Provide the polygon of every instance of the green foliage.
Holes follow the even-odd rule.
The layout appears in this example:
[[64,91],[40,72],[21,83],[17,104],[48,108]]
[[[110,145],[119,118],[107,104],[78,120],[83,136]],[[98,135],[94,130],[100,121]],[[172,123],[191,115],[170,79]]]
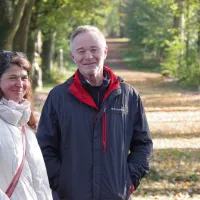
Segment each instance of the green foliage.
[[200,1],[162,0],[128,0],[125,7],[126,11],[125,24],[127,33],[132,42],[132,46],[128,53],[128,54],[132,54],[132,61],[128,64],[135,69],[136,66],[142,69],[146,64],[146,68],[153,66],[160,66],[160,71],[167,70],[168,75],[178,79],[182,85],[196,88],[200,88],[200,74],[199,63],[200,57],[199,53],[200,35]]
[[178,76],[176,76],[180,78],[180,81],[183,85],[198,89],[200,86],[200,58],[198,57],[196,52],[190,52],[190,56],[185,60],[182,61],[179,68],[180,68],[180,72]]
[[149,174],[147,174],[146,178],[151,180],[152,181],[159,181],[164,178],[163,177],[163,176],[161,172],[159,172],[159,170],[154,167],[152,167]]
[[159,64],[155,58],[153,54],[153,57],[151,52],[147,53],[148,52],[139,51],[139,49],[132,48],[125,52],[124,53],[124,61],[128,64],[129,68],[139,71],[157,72],[159,72],[160,68]]
[[60,83],[65,81],[67,78],[67,73],[66,69],[62,69],[62,70],[57,67],[53,67],[55,68],[51,69],[47,76],[44,77],[44,84],[51,84],[56,85]]
[[173,76],[173,77],[178,78],[181,85],[197,89],[200,87],[200,60],[197,43],[197,36],[200,29],[196,16],[193,15],[197,13],[196,6],[196,4],[191,3],[187,5],[183,8],[183,13],[186,19],[185,20],[185,29],[181,26],[178,31],[182,33],[174,37],[171,41],[167,41],[167,46],[165,49],[165,58],[162,64],[163,68],[164,69],[169,70]]
[[[147,65],[146,68],[150,67],[149,66],[148,62],[155,67],[158,67],[160,62],[163,58],[164,50],[166,46],[166,40],[170,40],[172,36],[171,30],[172,20],[172,14],[168,11],[170,10],[169,6],[172,1],[161,2],[157,3],[152,1],[129,0],[126,7],[126,15],[125,22],[127,29],[127,33],[132,42],[132,47],[131,51],[136,62],[131,65],[142,66]],[[163,19],[165,20],[163,24]]]
[[106,19],[105,26],[104,24],[105,35],[108,37],[119,37],[120,35],[120,10],[119,8],[120,4],[120,0],[111,0],[111,5],[108,9],[108,15]]
[[47,85],[52,84],[50,85],[54,86],[58,84],[62,83],[66,80],[76,71],[77,67],[72,63],[68,63],[64,65],[68,66],[66,69],[66,67],[61,69],[58,67],[56,63],[54,63],[54,66],[50,71],[47,76],[44,77],[44,85]]
[[179,72],[179,67],[181,58],[181,54],[183,54],[183,52],[182,52],[185,47],[185,43],[181,42],[180,41],[178,37],[177,37],[172,41],[166,41],[166,43],[168,47],[166,48],[165,49],[166,53],[165,51],[166,56],[164,61],[161,65],[164,67],[162,68],[169,70],[174,77],[178,77],[177,76]]
[[[37,0],[34,8],[33,9],[33,14],[31,24],[32,29],[31,32],[41,30],[42,34],[43,46],[42,59],[43,57],[43,68],[42,68],[45,81],[55,81],[50,79],[55,77],[48,71],[50,68],[50,64],[52,60],[55,62],[59,55],[59,50],[63,48],[64,56],[64,62],[68,62],[70,60],[69,56],[69,37],[71,33],[77,26],[85,24],[89,24],[97,26],[101,29],[104,25],[107,14],[109,9],[110,1],[104,0],[95,0],[81,1],[59,0]],[[43,44],[49,45],[48,47]],[[51,80],[45,80],[49,79]]]
[[53,0],[48,0],[44,1],[38,1],[35,14],[37,15],[37,25],[41,28],[43,33],[47,33],[50,31],[48,30],[53,30],[59,33],[64,34],[65,34],[65,37],[68,37],[69,33],[78,25],[86,24],[90,24],[101,25],[103,18],[106,17],[107,8],[109,5],[109,1],[101,0],[95,1],[91,0],[85,1],[74,1],[64,0],[66,1],[60,0],[55,1]]

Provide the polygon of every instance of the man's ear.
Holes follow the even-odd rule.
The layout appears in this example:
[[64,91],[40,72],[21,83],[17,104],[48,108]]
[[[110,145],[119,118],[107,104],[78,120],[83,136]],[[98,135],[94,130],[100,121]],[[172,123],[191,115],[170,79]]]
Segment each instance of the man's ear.
[[104,50],[104,59],[107,57],[108,49],[107,45]]
[[73,52],[70,52],[70,56],[74,62],[74,57],[72,53]]

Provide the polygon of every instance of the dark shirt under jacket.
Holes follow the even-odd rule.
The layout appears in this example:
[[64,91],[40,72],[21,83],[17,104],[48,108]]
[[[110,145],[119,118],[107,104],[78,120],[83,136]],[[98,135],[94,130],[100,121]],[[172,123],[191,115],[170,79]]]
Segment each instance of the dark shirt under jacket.
[[79,77],[83,86],[86,90],[91,96],[98,107],[99,108],[100,108],[103,100],[104,94],[105,94],[110,82],[110,78],[108,73],[105,70],[104,73],[104,78],[102,84],[99,86],[92,86],[89,82],[88,80],[84,79],[84,78],[80,72],[79,73]]

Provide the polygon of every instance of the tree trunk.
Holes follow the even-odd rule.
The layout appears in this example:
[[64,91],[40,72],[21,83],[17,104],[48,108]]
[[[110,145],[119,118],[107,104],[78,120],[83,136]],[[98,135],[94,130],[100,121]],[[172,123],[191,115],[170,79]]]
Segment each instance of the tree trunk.
[[54,43],[55,33],[50,33],[46,36],[46,40],[43,41],[42,52],[42,66],[43,76],[45,80],[48,77],[53,66],[53,61],[54,47]]
[[[185,37],[185,13],[182,11],[180,25],[180,30],[181,42],[184,43]],[[184,49],[181,50],[181,55],[185,54],[184,53]],[[182,4],[182,10],[183,8],[184,4]]]
[[119,24],[120,32],[120,38],[126,37],[125,36],[125,32],[124,28],[125,30],[124,19],[124,14],[125,16],[124,9],[124,0],[120,0],[119,7],[119,15],[120,19],[118,20],[120,20]]
[[33,63],[34,56],[35,50],[35,43],[37,35],[36,31],[29,31],[29,34],[27,48],[27,56],[30,62]]
[[[200,30],[198,31],[197,50],[200,55]],[[200,29],[200,28],[199,28]]]
[[13,15],[13,11],[12,2],[11,0],[0,0],[0,20],[1,18],[0,23],[0,47],[1,49],[5,49],[4,46],[7,36],[9,32],[10,24],[12,20],[13,16],[11,15]]
[[28,41],[29,27],[32,11],[32,7],[34,6],[35,2],[35,0],[29,0],[29,1],[26,5],[23,16],[21,21],[20,26],[14,38],[13,45],[14,50],[19,51],[21,51],[27,53],[27,45]]
[[181,20],[181,41],[184,42],[185,32],[185,15],[186,14],[182,13]]
[[[11,16],[12,15],[7,16],[9,17],[8,19],[9,23],[7,24],[2,24],[3,28],[4,26],[3,32],[7,35],[3,35],[6,36],[1,39],[3,40],[2,45],[3,49],[7,49],[12,50],[13,46],[13,40],[16,33],[19,27],[21,19],[23,15],[26,2],[26,0],[19,0],[19,1],[16,7],[13,6],[11,9],[10,4],[12,5],[12,1],[6,0],[7,2],[8,3],[4,3],[3,0],[1,0],[6,7],[3,7],[7,10],[12,9],[13,15]],[[7,20],[6,20],[2,23],[6,23]]]
[[[200,7],[199,7],[197,11],[198,21],[198,35],[197,38],[198,36],[197,41],[197,51],[200,55]],[[199,5],[200,6],[200,2]]]
[[175,30],[175,34],[177,37],[180,33],[179,32],[181,24],[181,13],[180,15],[181,11],[180,12],[181,9],[180,0],[174,0],[174,4],[178,4],[178,8],[173,18],[173,27]]
[[187,30],[187,34],[186,47],[186,57],[187,67],[190,67],[189,64],[190,48],[190,32],[189,27],[190,21],[189,20],[189,16],[190,6],[188,1],[187,3],[187,26],[188,26]]

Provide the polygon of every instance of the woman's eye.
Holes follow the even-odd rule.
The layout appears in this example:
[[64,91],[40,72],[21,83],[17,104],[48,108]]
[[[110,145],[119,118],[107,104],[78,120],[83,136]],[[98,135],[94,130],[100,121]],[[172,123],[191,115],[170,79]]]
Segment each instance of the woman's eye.
[[16,80],[16,77],[10,77],[9,80]]

